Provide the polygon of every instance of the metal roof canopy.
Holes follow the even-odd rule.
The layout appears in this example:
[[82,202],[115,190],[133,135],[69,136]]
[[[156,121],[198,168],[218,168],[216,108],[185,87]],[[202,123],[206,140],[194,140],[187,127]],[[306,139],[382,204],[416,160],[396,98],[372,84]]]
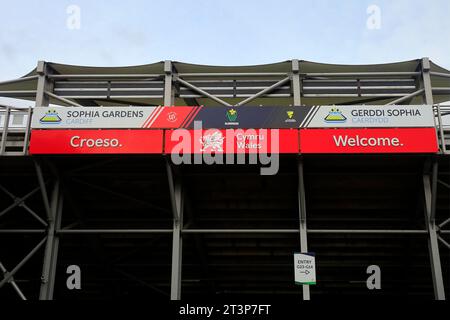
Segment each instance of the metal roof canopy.
[[[221,104],[230,105],[281,105],[358,104],[388,104],[393,102],[406,104],[437,103],[450,100],[450,72],[425,58],[401,62],[369,65],[340,65],[319,63],[295,59],[271,64],[248,66],[214,66],[190,64],[176,61],[163,61],[145,65],[122,67],[96,67],[68,65],[40,61],[37,67],[23,77],[10,81],[0,82],[0,96],[31,100],[36,100],[36,105],[44,106],[50,103],[68,105],[213,105]],[[39,78],[42,84],[39,88]]]

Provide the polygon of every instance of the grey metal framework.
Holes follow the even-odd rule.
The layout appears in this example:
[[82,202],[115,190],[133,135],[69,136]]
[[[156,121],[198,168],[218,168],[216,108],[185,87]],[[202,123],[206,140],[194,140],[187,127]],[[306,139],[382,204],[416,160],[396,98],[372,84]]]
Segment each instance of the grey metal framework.
[[[162,186],[152,186],[167,196],[156,197],[153,202],[144,197],[116,191],[91,181],[83,181],[77,175],[86,170],[98,169],[98,179],[110,176],[100,168],[118,158],[91,158],[87,164],[78,158],[72,160],[58,157],[30,157],[28,153],[32,107],[21,109],[3,105],[0,110],[0,192],[10,200],[1,201],[0,219],[23,209],[41,228],[29,228],[30,222],[19,218],[0,224],[0,236],[9,241],[0,247],[0,269],[3,273],[0,288],[10,284],[21,299],[31,298],[31,292],[24,293],[16,276],[39,251],[45,253],[40,269],[39,299],[53,299],[55,289],[60,249],[60,239],[87,236],[109,236],[120,242],[121,237],[153,237],[152,243],[165,236],[172,236],[171,247],[170,293],[166,292],[163,285],[152,283],[121,269],[116,271],[129,280],[175,300],[182,298],[182,269],[192,264],[192,252],[183,253],[185,237],[194,236],[195,258],[200,261],[203,276],[210,275],[205,281],[215,290],[220,279],[212,277],[206,237],[210,235],[241,236],[298,236],[300,251],[317,250],[308,241],[311,236],[372,236],[427,237],[431,281],[435,299],[445,300],[445,290],[449,291],[448,266],[450,244],[448,238],[450,231],[443,229],[450,224],[449,187],[450,126],[446,125],[446,119],[450,114],[450,108],[439,103],[450,100],[450,72],[424,58],[405,62],[381,65],[351,66],[323,64],[294,60],[269,65],[241,67],[226,67],[204,66],[168,61],[143,66],[116,68],[78,67],[40,61],[35,69],[24,77],[0,83],[0,96],[32,100],[37,108],[56,104],[65,106],[190,105],[218,105],[233,106],[260,105],[379,104],[428,104],[434,106],[440,151],[434,156],[411,156],[405,159],[392,156],[406,167],[412,163],[411,172],[397,172],[398,168],[390,168],[390,161],[369,157],[370,166],[376,170],[385,165],[390,175],[420,175],[419,195],[411,195],[412,200],[420,199],[415,209],[422,215],[422,219],[408,218],[409,224],[392,225],[377,228],[377,222],[368,223],[366,227],[344,227],[339,223],[337,228],[307,228],[307,218],[316,225],[314,203],[314,182],[321,180],[317,165],[322,161],[300,155],[287,160],[292,171],[285,173],[287,180],[294,177],[297,227],[277,228],[277,221],[263,228],[247,227],[245,223],[235,225],[231,228],[198,227],[196,211],[202,210],[192,193],[195,183],[187,180],[198,175],[214,177],[214,172],[201,168],[197,171],[172,165],[168,158],[148,159],[157,168],[148,176],[164,180]],[[82,209],[74,209],[75,183],[140,204],[169,218],[171,226],[163,223],[151,228],[108,227],[99,220],[95,226],[81,227],[89,219]],[[19,250],[13,243],[21,242],[36,239],[32,250],[14,265],[6,254]],[[364,175],[364,159],[341,156],[344,162],[357,163],[354,176]],[[68,210],[79,219],[64,226],[63,217]],[[315,287],[303,286],[303,299],[310,299],[310,289],[314,296]],[[350,170],[345,164],[339,164],[339,157],[332,157],[337,169]],[[26,203],[30,198],[41,210],[35,210]],[[13,190],[21,190],[26,186],[28,190],[23,196]],[[271,293],[283,292],[274,283]],[[31,279],[37,272],[27,271],[26,276]],[[247,167],[235,174],[246,176]],[[281,203],[275,201],[279,206],[272,211],[283,210]],[[40,191],[40,201],[34,199]],[[226,221],[227,215],[218,218]],[[224,172],[226,177],[234,172]],[[72,170],[66,170],[68,162]]]

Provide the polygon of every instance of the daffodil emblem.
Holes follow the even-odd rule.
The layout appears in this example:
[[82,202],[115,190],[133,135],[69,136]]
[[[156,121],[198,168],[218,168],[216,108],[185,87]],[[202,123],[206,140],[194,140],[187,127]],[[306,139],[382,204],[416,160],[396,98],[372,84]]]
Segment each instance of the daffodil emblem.
[[236,110],[232,108],[227,111],[226,115],[229,121],[232,122],[236,121],[237,117],[237,112]]

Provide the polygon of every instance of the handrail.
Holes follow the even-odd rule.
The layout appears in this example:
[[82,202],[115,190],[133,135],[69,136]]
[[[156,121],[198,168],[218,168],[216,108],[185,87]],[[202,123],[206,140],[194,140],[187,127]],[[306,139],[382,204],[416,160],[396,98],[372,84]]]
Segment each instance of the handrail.
[[8,107],[6,107],[6,114],[2,131],[2,135],[0,143],[0,155],[3,155],[5,151],[6,146],[6,142],[8,133],[9,120],[10,116],[10,108]]
[[435,104],[437,105],[433,105],[433,108],[436,108],[437,113],[438,125],[439,135],[440,133],[441,150],[444,154],[447,152],[446,147],[445,137],[444,132],[442,119],[441,112],[440,104]]

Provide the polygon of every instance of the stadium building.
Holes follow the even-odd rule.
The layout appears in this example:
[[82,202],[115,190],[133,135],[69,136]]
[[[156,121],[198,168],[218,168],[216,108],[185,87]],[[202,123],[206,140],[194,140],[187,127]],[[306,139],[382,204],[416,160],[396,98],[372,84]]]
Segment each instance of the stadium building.
[[[296,60],[257,66],[208,66],[169,61],[130,67],[85,67],[39,61],[36,68],[21,78],[0,83],[0,97],[30,100],[30,108],[0,107],[0,296],[1,300],[30,299],[82,300],[151,298],[156,300],[237,297],[282,296],[315,300],[337,295],[345,297],[416,297],[422,299],[444,299],[450,292],[450,108],[440,104],[450,100],[450,72],[426,58],[402,62],[376,65],[335,65]],[[315,253],[315,284],[296,283],[294,253]],[[186,163],[208,149],[217,154],[245,155],[245,164]],[[183,132],[194,133],[185,163],[175,164],[173,136]],[[279,163],[276,174],[261,174],[266,164],[250,162],[251,155],[262,149],[270,155],[276,155]],[[373,275],[380,275],[378,288],[367,288]],[[229,129],[242,129],[241,136],[227,137]],[[195,127],[196,120],[202,120],[203,130]],[[209,136],[202,132],[207,129],[213,130]]]

